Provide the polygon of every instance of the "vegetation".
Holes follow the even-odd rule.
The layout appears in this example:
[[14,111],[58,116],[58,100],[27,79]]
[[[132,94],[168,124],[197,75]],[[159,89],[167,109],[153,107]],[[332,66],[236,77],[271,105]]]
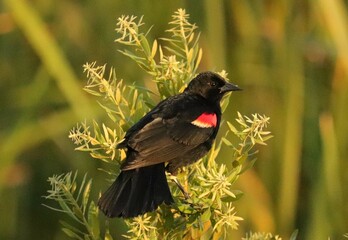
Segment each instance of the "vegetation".
[[[82,64],[88,60],[90,69],[108,63],[105,67],[106,80],[112,65],[116,68],[118,84],[123,79],[122,86],[127,86],[126,92],[137,91],[145,103],[144,108],[152,106],[168,93],[157,91],[160,87],[153,76],[137,70],[137,66],[116,52],[120,45],[109,45],[115,38],[115,17],[123,15],[144,15],[143,21],[155,24],[146,36],[151,49],[156,38],[158,47],[154,61],[159,65],[159,46],[170,46],[159,38],[168,27],[167,23],[174,10],[183,7],[191,14],[191,20],[201,27],[200,45],[204,51],[197,71],[226,69],[231,81],[239,84],[244,90],[242,94],[234,95],[223,117],[238,128],[239,124],[232,119],[238,118],[237,111],[251,118],[254,112],[263,113],[272,119],[270,130],[275,137],[267,142],[268,146],[258,153],[259,160],[231,186],[232,190],[240,189],[244,194],[242,199],[234,202],[236,215],[245,219],[239,222],[238,230],[231,230],[235,239],[241,239],[251,230],[258,232],[272,232],[287,240],[296,228],[300,239],[340,239],[347,234],[347,157],[347,72],[348,15],[346,2],[341,0],[297,1],[201,1],[197,2],[181,0],[157,4],[132,0],[128,1],[43,1],[5,0],[0,3],[1,9],[0,20],[0,83],[1,93],[0,110],[0,211],[8,216],[0,219],[0,239],[67,239],[66,234],[61,231],[60,220],[72,225],[69,215],[48,211],[41,203],[57,206],[40,197],[46,194],[47,186],[46,179],[54,174],[72,172],[71,179],[79,169],[75,181],[79,187],[93,178],[90,200],[98,199],[99,190],[106,189],[105,172],[95,170],[99,168],[116,171],[117,165],[110,167],[106,162],[87,160],[87,154],[74,151],[71,143],[67,137],[67,130],[85,119],[80,125],[90,126],[90,132],[94,131],[93,118],[104,135],[103,122],[106,129],[115,129],[116,125],[95,102],[95,98],[81,91],[86,78],[81,69]],[[119,236],[127,231],[127,226],[118,220],[107,222],[111,236]],[[223,142],[219,154],[219,163],[230,167],[231,151]],[[228,140],[234,136],[226,123],[220,133],[220,137],[225,137],[225,132],[229,130]],[[130,114],[132,121],[139,118],[143,111]],[[101,96],[98,101],[105,107],[110,108]],[[182,86],[178,85],[168,88],[178,92]],[[109,132],[109,140],[116,141],[112,136]],[[112,172],[109,178],[113,178],[117,172]],[[99,216],[100,223],[106,220]],[[92,67],[93,60],[99,62]],[[137,88],[127,89],[134,84]],[[83,182],[85,172],[89,173]],[[129,126],[123,125],[122,131]]]
[[[230,229],[237,229],[238,223],[242,218],[236,215],[235,207],[233,202],[240,198],[241,192],[232,188],[234,183],[246,168],[242,165],[249,165],[256,152],[253,148],[257,143],[265,145],[265,141],[271,137],[265,129],[270,118],[256,114],[249,118],[238,113],[238,129],[229,121],[225,122],[229,129],[222,138],[215,143],[208,156],[197,163],[184,169],[178,177],[179,181],[184,183],[190,194],[190,199],[185,198],[175,184],[170,185],[176,204],[171,207],[163,206],[155,212],[146,214],[126,221],[129,230],[124,236],[130,239],[184,239],[215,238],[226,237]],[[172,36],[161,39],[166,45],[159,45],[155,39],[151,45],[142,31],[143,21],[134,16],[123,16],[119,18],[116,31],[121,36],[115,41],[132,48],[120,52],[134,60],[141,68],[151,75],[152,80],[156,83],[159,97],[163,98],[176,93],[184,88],[186,84],[196,73],[203,52],[198,45],[199,34],[195,32],[197,27],[189,22],[189,16],[183,9],[179,9],[173,16],[173,20],[170,24],[172,28],[167,31]],[[155,95],[151,91],[135,85],[125,85],[122,80],[118,80],[114,68],[107,75],[105,66],[96,66],[96,62],[84,66],[88,79],[85,89],[88,93],[100,97],[99,103],[114,123],[115,127],[110,127],[93,121],[93,131],[86,123],[78,124],[70,133],[69,137],[78,145],[77,150],[89,152],[92,157],[106,162],[107,166],[103,171],[114,177],[119,171],[119,166],[126,153],[115,149],[118,142],[122,140],[126,130],[148,111],[152,104],[150,95]],[[76,181],[76,174],[69,173],[65,175],[55,176],[49,179],[52,188],[46,198],[57,201],[61,208],[52,208],[64,212],[77,222],[84,226],[84,232],[63,221],[63,230],[68,236],[78,239],[112,239],[108,229],[101,236],[98,219],[98,210],[94,201],[89,200],[89,194],[91,190],[91,179],[86,183],[86,175],[80,186]],[[227,161],[228,165],[217,163],[219,151],[224,146],[230,148],[231,153]],[[237,144],[233,144],[232,133],[238,138]],[[226,109],[229,99],[225,99],[222,108]],[[159,61],[155,60],[158,48],[159,54]],[[174,177],[168,174],[169,179]]]

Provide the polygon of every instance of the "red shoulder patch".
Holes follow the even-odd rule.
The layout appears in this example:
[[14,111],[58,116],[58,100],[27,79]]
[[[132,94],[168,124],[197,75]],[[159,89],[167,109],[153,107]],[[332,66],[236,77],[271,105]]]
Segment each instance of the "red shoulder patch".
[[215,113],[211,113],[203,112],[198,118],[191,122],[194,125],[198,127],[205,128],[216,127],[217,123],[217,117]]

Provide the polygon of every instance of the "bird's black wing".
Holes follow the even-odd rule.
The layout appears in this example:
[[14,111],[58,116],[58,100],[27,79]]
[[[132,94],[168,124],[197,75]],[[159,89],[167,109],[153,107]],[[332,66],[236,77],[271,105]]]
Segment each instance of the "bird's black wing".
[[219,114],[215,115],[217,121],[215,126],[209,126],[196,124],[195,121],[201,114],[207,112],[211,114],[216,114],[213,109],[204,104],[200,101],[194,98],[183,98],[179,97],[169,99],[163,102],[141,120],[138,123],[141,128],[136,130],[133,129],[131,133],[126,135],[126,140],[122,145],[128,147],[127,158],[122,167],[123,170],[126,170],[153,165],[163,162],[169,162],[174,159],[179,159],[187,153],[198,146],[215,137],[219,124],[220,118]]
[[153,109],[140,119],[140,120],[127,130],[126,134],[122,142],[119,143],[116,148],[127,148],[128,144],[128,140],[133,137],[132,136],[137,134],[145,126],[154,120],[154,119],[153,115],[157,113],[159,111],[161,104],[162,104],[166,101],[165,100],[161,102]]

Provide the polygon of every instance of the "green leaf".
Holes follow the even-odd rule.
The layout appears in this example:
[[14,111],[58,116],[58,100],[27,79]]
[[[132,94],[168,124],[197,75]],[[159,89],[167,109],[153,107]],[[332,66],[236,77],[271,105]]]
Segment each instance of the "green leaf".
[[77,202],[80,198],[80,196],[83,190],[85,183],[87,175],[88,174],[85,174],[80,185],[80,188],[78,193],[76,197]]
[[134,53],[127,50],[117,50],[124,55],[129,57],[133,60],[138,63],[139,62],[147,61],[146,60],[146,58],[142,57],[140,57],[134,54]]
[[76,233],[71,230],[67,228],[62,228],[62,231],[67,235],[72,238],[80,240],[83,240],[83,238],[82,238],[76,234]]
[[74,216],[75,216],[79,219],[83,219],[84,217],[83,213],[79,207],[74,207],[72,208],[73,212]]
[[83,210],[83,214],[85,214],[85,213],[89,199],[90,192],[91,188],[92,180],[91,178],[87,183],[85,187],[85,189],[83,193],[82,206]]
[[225,145],[229,147],[233,147],[233,144],[228,140],[224,137],[221,138],[222,142],[224,142]]
[[296,229],[291,235],[289,240],[296,240],[298,235],[298,229]]
[[[185,55],[172,48],[167,46],[163,46],[163,48],[167,50],[172,54],[177,56],[178,57],[183,58],[181,59],[186,59]],[[171,42],[171,44],[175,44],[173,43]]]
[[238,200],[245,194],[242,191],[238,190],[233,190],[233,193],[235,196],[236,197],[228,196],[221,198],[221,201],[226,202],[233,202]]
[[151,53],[151,58],[153,59],[155,57],[158,47],[158,45],[157,40],[154,40]]
[[231,122],[227,121],[227,124],[230,130],[235,134],[239,133],[238,132],[238,131]]
[[141,34],[139,37],[140,41],[140,43],[144,51],[146,56],[150,57],[151,55],[150,47],[148,42],[145,36]]
[[62,210],[66,213],[72,218],[77,221],[79,222],[81,221],[77,218],[76,217],[73,212],[68,205],[67,202],[66,202],[61,199],[62,200],[58,201],[59,204]]
[[80,230],[68,223],[64,221],[61,220],[59,221],[61,225],[65,228],[69,229],[74,232],[74,233],[83,235],[84,233]]
[[201,216],[201,219],[203,223],[210,220],[211,214],[211,209],[209,208],[205,211],[204,212]]
[[93,235],[94,236],[99,236],[100,234],[100,226],[98,216],[99,211],[98,208],[93,201],[91,201],[88,212],[88,222],[92,229]]
[[113,238],[111,234],[110,233],[109,229],[107,228],[105,232],[104,240],[113,240]]
[[194,213],[194,208],[190,207],[192,206],[188,204],[181,204],[177,206],[178,210],[183,213],[187,214],[191,214]]
[[203,50],[200,48],[198,52],[198,57],[196,59],[195,65],[193,71],[194,74],[197,70],[202,58],[203,54]]
[[262,138],[264,142],[265,142],[270,139],[274,137],[273,135],[269,135],[267,136],[263,136]]
[[239,174],[240,175],[242,174],[249,169],[252,168],[255,163],[257,159],[255,159],[257,158],[253,159],[247,162],[247,165],[243,166],[243,167]]

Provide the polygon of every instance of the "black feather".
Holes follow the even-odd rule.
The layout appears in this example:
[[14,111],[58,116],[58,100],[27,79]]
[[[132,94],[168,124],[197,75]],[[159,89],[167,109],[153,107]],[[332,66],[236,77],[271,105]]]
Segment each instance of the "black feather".
[[[229,91],[240,90],[237,86],[226,82],[223,78],[216,74],[209,72],[200,74],[191,81],[183,93],[168,98],[162,101],[127,131],[123,141],[116,148],[127,148],[127,156],[121,167],[121,172],[115,181],[102,196],[97,204],[107,217],[134,217],[155,210],[161,203],[170,204],[174,202],[168,186],[165,174],[166,170],[173,174],[180,168],[196,161],[205,155],[210,149],[218,131],[221,119],[220,101],[225,93]],[[210,115],[215,115],[214,124],[206,126],[202,126],[193,123],[201,114]]]
[[99,200],[98,203],[99,208],[109,217],[121,217],[128,218],[137,216],[146,212],[155,210],[161,203],[170,204],[174,202],[169,189],[166,178],[165,173],[164,163],[126,171],[122,171],[115,181],[103,195]]

